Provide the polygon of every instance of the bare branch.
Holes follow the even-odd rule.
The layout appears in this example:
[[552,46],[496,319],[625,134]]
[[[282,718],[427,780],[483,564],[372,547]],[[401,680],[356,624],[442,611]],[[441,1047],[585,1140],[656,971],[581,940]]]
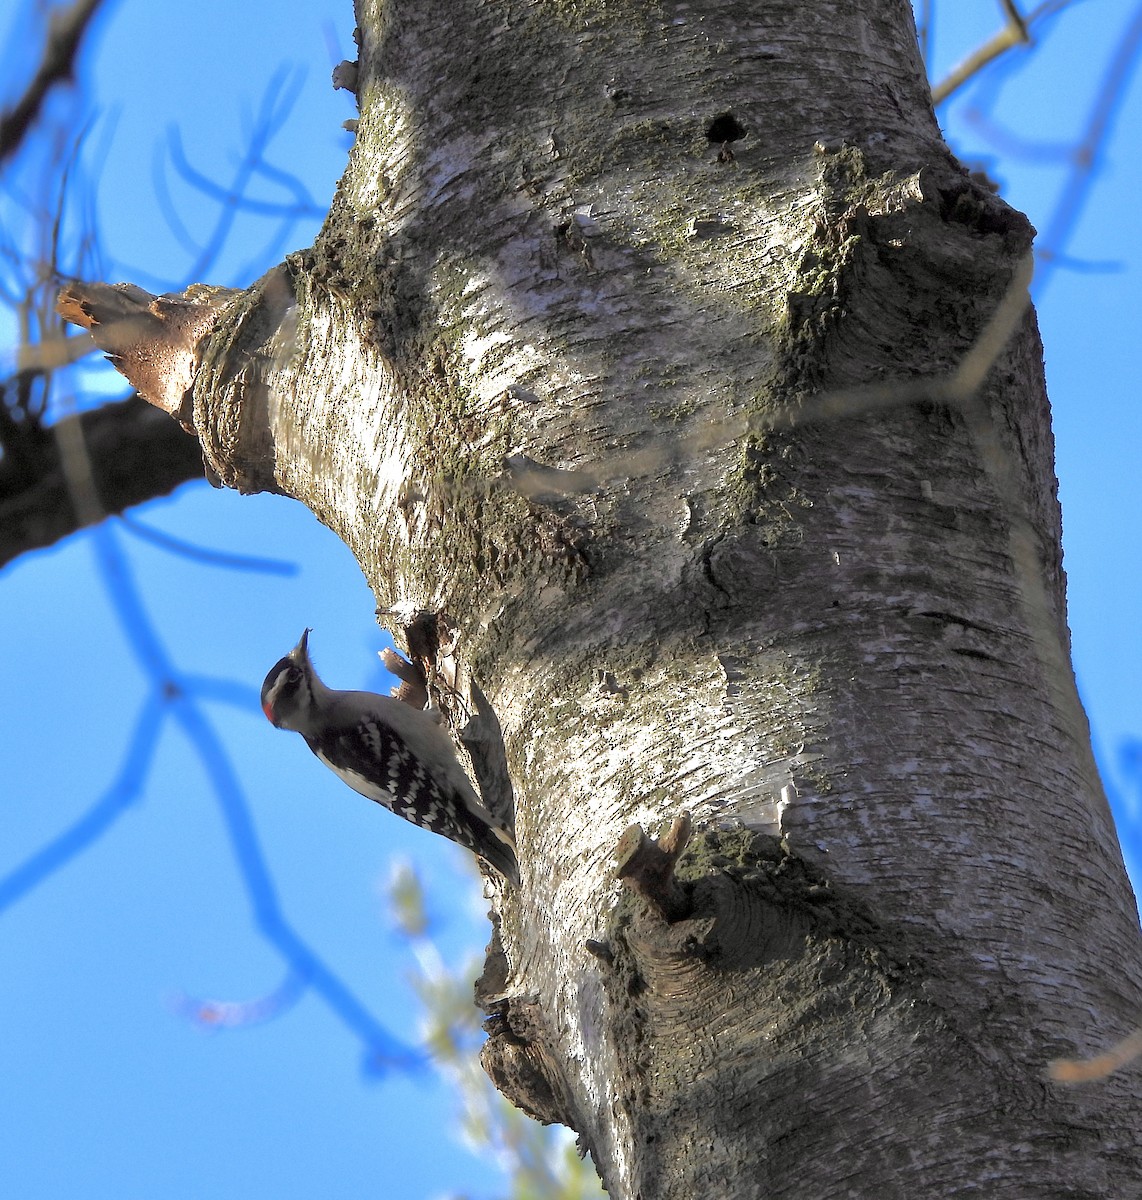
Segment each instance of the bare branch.
[[247,554],[233,554],[192,543],[155,529],[125,514],[120,514],[121,526],[130,534],[173,555],[214,567],[244,572],[289,577],[299,574],[299,565],[288,561]]
[[1032,44],[1031,29],[1044,18],[1055,15],[1067,7],[1073,0],[1046,0],[1024,18],[1012,0],[999,0],[1007,19],[1003,28],[955,67],[943,81],[932,88],[932,104],[937,106],[984,69],[989,64],[1016,46]]
[[1126,95],[1127,87],[1138,64],[1139,50],[1142,45],[1142,6],[1135,11],[1124,35],[1120,39],[1088,119],[1082,140],[1073,153],[1071,174],[1040,241],[1039,256],[1043,266],[1037,281],[1036,297],[1040,294],[1054,267],[1060,264],[1060,255],[1069,238],[1087,197],[1106,143],[1108,131]]
[[1031,41],[1027,23],[1011,0],[1002,0],[1008,20],[1002,29],[955,67],[943,81],[932,89],[933,104],[938,105],[980,71],[989,63],[1017,45],[1029,45]]
[[[59,426],[73,425],[81,430],[91,465],[91,477],[102,515],[118,513],[129,507],[168,493],[187,480],[204,478],[199,444],[163,415],[137,396],[59,421]],[[0,463],[0,567],[27,551],[50,545],[83,527],[72,503],[68,481],[54,439],[48,435],[23,455],[5,453]]]
[[18,149],[38,115],[49,91],[54,84],[71,78],[81,42],[102,0],[75,0],[71,7],[55,9],[50,16],[45,44],[36,73],[18,102],[0,117],[0,164]]
[[[246,191],[254,174],[267,174],[263,156],[270,143],[284,124],[300,93],[302,77],[283,69],[275,73],[264,94],[251,130],[247,147],[228,189],[218,189],[222,194],[218,199],[220,210],[210,233],[185,278],[196,281],[207,276],[226,243],[238,214],[246,204]],[[288,229],[300,214],[290,212],[281,217]],[[172,144],[177,141],[177,132],[172,132]],[[260,261],[270,261],[271,256],[267,254]]]
[[231,206],[253,215],[298,218],[303,217],[324,218],[326,210],[317,205],[298,178],[258,159],[249,163],[250,171],[280,184],[295,195],[294,201],[290,203],[257,199],[223,186],[195,168],[186,157],[179,130],[177,126],[168,130],[167,142],[172,164],[184,181],[200,193],[224,206]]

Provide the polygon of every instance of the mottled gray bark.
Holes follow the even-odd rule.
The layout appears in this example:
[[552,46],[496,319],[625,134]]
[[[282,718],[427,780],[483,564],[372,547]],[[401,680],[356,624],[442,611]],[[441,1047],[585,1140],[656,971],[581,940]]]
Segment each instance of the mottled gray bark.
[[[933,122],[906,0],[853,3],[528,3],[523,0],[360,0],[359,137],[321,238],[228,307],[197,356],[193,395],[182,407],[220,481],[245,490],[272,488],[302,499],[352,547],[392,628],[414,628],[417,651],[483,686],[503,726],[515,788],[523,889],[498,901],[497,936],[479,992],[492,1015],[485,1064],[513,1100],[579,1130],[615,1197],[1124,1196],[1140,1177],[1138,1089],[1122,1076],[1076,1091],[1043,1082],[1049,1058],[1103,1047],[1136,1022],[1142,996],[1138,920],[1070,675],[1049,418],[1036,324],[1027,314],[970,400],[941,387],[1001,304],[1031,243],[1029,225],[953,162]],[[639,892],[616,882],[613,855],[632,822],[658,835],[685,808],[694,830],[672,881],[672,853],[627,835]],[[899,385],[897,406],[855,404],[869,385]]]
[[[186,481],[203,478],[202,455],[195,441],[153,408],[134,396],[61,421],[56,427],[43,429],[29,422],[23,430],[10,426],[2,435],[3,454],[0,458],[0,567],[31,550],[47,547],[88,524],[169,492]],[[60,445],[78,444],[82,455],[81,472],[90,474],[90,493],[98,502],[93,513],[80,512],[84,506],[75,494],[75,463],[68,463]]]

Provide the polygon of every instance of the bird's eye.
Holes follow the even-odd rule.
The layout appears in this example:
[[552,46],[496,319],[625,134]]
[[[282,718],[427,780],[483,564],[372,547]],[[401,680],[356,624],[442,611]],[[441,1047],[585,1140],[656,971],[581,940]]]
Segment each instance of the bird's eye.
[[285,675],[287,682],[291,684],[295,684],[301,680],[302,672],[297,666],[291,666],[286,669]]

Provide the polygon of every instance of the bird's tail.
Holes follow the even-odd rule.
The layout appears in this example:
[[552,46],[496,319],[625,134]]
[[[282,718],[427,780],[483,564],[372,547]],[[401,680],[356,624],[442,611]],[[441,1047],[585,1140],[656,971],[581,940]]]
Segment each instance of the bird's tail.
[[496,835],[485,838],[478,851],[479,855],[509,883],[517,889],[520,885],[519,867],[511,835],[498,829],[489,831]]

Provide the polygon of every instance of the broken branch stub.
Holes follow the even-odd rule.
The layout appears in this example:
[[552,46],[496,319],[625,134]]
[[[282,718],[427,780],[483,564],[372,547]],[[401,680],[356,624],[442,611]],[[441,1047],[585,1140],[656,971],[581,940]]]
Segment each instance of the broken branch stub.
[[692,831],[692,821],[689,811],[682,810],[668,829],[658,840],[651,839],[637,823],[629,826],[621,836],[616,848],[617,878],[638,895],[669,924],[684,919],[690,912],[691,904],[686,892],[674,875],[675,865],[689,841]]
[[178,419],[188,432],[195,432],[191,391],[198,362],[198,348],[238,290],[194,284],[183,292],[157,296],[134,284],[122,283],[113,285],[73,281],[59,292],[56,308],[62,318],[87,330],[100,349],[146,401]]

